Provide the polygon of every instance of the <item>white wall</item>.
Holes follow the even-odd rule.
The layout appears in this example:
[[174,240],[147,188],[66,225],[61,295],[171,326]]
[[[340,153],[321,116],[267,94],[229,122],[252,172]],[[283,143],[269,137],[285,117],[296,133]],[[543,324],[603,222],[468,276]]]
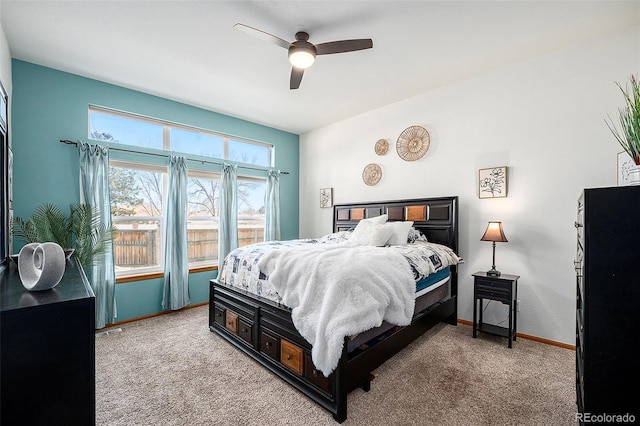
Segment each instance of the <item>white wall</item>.
[[[509,243],[499,243],[496,250],[496,266],[501,272],[521,275],[518,298],[521,302],[518,323],[518,332],[569,344],[575,343],[575,279],[574,270],[576,201],[583,187],[616,186],[616,154],[621,150],[603,121],[607,114],[614,115],[623,100],[613,81],[626,82],[631,74],[640,72],[640,27],[636,26],[537,57],[531,60],[429,92],[302,135],[300,143],[300,237],[315,237],[331,232],[332,210],[319,208],[319,189],[334,187],[334,203],[455,195],[460,197],[460,254],[467,262],[459,268],[459,318],[472,321],[472,273],[491,267],[491,244],[479,241],[489,220],[501,220]],[[431,134],[431,146],[426,156],[416,162],[405,162],[395,153],[395,141],[402,130],[411,125],[423,125]],[[509,166],[508,198],[479,200],[477,192],[478,168]],[[384,176],[378,185],[369,187],[361,181],[363,167],[370,162],[381,164]],[[505,306],[493,301],[486,312],[485,320],[498,322],[507,317]],[[372,147],[381,137],[390,141],[390,150],[386,156],[377,156]]]

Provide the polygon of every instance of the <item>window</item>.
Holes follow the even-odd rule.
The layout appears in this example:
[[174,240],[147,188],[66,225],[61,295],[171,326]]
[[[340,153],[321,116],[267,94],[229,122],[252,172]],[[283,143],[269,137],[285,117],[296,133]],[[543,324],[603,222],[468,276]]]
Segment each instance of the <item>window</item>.
[[238,177],[238,246],[240,247],[262,241],[264,241],[265,215],[265,203],[266,179],[258,179],[244,178]]
[[209,133],[193,131],[177,128],[171,128],[170,131],[171,148],[173,151],[216,158],[224,158],[224,144],[225,140],[223,137],[214,135]]
[[163,142],[163,126],[157,123],[153,123],[145,120],[136,120],[119,114],[102,112],[98,110],[89,109],[90,124],[89,127],[90,131],[89,138],[99,140],[115,143],[134,145],[138,147],[149,148],[161,150],[164,149]]
[[189,263],[194,266],[208,266],[214,260],[217,264],[218,252],[218,236],[219,220],[218,216],[220,180],[218,175],[213,176],[202,173],[197,174],[191,173],[188,179],[187,191],[188,195],[188,223],[187,223]]
[[114,239],[114,257],[116,276],[163,271],[163,234],[162,230],[163,218],[163,189],[167,173],[165,168],[114,162],[112,160],[110,170],[110,191],[112,220],[116,233]]
[[170,151],[219,159],[226,159],[231,161],[265,167],[271,167],[273,146],[262,142],[243,139],[196,128],[91,106],[89,106],[89,138],[102,141],[118,144],[130,145],[136,147]]
[[[163,271],[164,241],[163,218],[166,182],[169,175],[166,168],[111,160],[110,181],[111,208],[113,225],[117,231],[114,240],[114,254],[117,277],[158,272]],[[193,268],[216,265],[218,261],[219,196],[220,178],[219,173],[190,172],[188,180],[188,220],[187,224],[189,265]],[[238,246],[248,245],[264,240],[265,209],[264,204],[266,179],[238,177]]]
[[[166,166],[157,165],[157,161],[144,164],[136,154],[136,161],[110,160],[110,187],[112,222],[117,231],[114,240],[114,253],[117,277],[155,273],[164,271],[164,202],[166,198],[168,171]],[[223,159],[259,166],[270,166],[273,146],[267,144],[233,138],[207,131],[89,107],[90,138],[118,144],[124,144],[136,147],[168,150],[193,155]],[[188,250],[189,266],[193,268],[217,265],[218,245],[220,172],[189,168],[188,176]],[[265,209],[264,205],[266,178],[238,175],[238,234],[240,247],[264,240]]]
[[270,164],[270,150],[268,146],[251,145],[241,141],[231,139],[228,141],[229,149],[229,159],[238,162],[259,165],[265,165]]

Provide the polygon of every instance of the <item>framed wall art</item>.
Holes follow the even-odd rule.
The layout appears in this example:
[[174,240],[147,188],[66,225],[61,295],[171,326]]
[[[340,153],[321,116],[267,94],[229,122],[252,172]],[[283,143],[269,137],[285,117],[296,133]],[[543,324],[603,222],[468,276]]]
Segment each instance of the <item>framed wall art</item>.
[[323,208],[327,208],[332,207],[332,188],[324,188],[320,190],[320,207]]
[[496,198],[507,197],[507,166],[501,166],[499,167],[494,167],[482,169],[479,170],[478,193],[480,199],[491,198]]

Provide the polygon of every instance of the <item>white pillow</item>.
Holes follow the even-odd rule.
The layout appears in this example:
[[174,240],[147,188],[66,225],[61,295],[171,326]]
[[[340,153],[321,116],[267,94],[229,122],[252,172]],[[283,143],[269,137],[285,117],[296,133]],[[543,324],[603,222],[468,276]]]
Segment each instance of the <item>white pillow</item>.
[[383,214],[383,215],[378,216],[365,219],[359,221],[359,224],[363,223],[369,223],[382,224],[386,223],[388,219],[388,215],[387,214]]
[[391,228],[386,228],[384,224],[387,219],[387,215],[383,215],[372,218],[360,220],[349,240],[352,244],[359,245],[370,245],[381,246],[385,245],[390,236],[393,231]]
[[387,242],[388,245],[406,245],[408,241],[408,235],[410,230],[413,225],[414,221],[396,221],[392,222],[387,222],[384,226],[392,230],[391,236],[389,238]]

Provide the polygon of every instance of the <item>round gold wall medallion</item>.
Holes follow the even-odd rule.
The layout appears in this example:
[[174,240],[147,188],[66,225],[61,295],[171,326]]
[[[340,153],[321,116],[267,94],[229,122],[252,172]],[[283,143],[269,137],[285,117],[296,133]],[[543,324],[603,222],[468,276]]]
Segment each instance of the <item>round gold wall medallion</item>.
[[396,145],[396,149],[399,156],[406,161],[414,161],[423,157],[429,149],[430,143],[430,137],[428,131],[424,128],[420,126],[411,126],[403,131],[398,138]]
[[370,186],[376,185],[381,179],[382,175],[382,171],[379,165],[374,163],[370,163],[364,168],[362,176],[364,183]]
[[387,140],[385,139],[381,139],[376,142],[375,147],[375,153],[378,155],[385,155],[388,151],[388,149],[389,145]]

